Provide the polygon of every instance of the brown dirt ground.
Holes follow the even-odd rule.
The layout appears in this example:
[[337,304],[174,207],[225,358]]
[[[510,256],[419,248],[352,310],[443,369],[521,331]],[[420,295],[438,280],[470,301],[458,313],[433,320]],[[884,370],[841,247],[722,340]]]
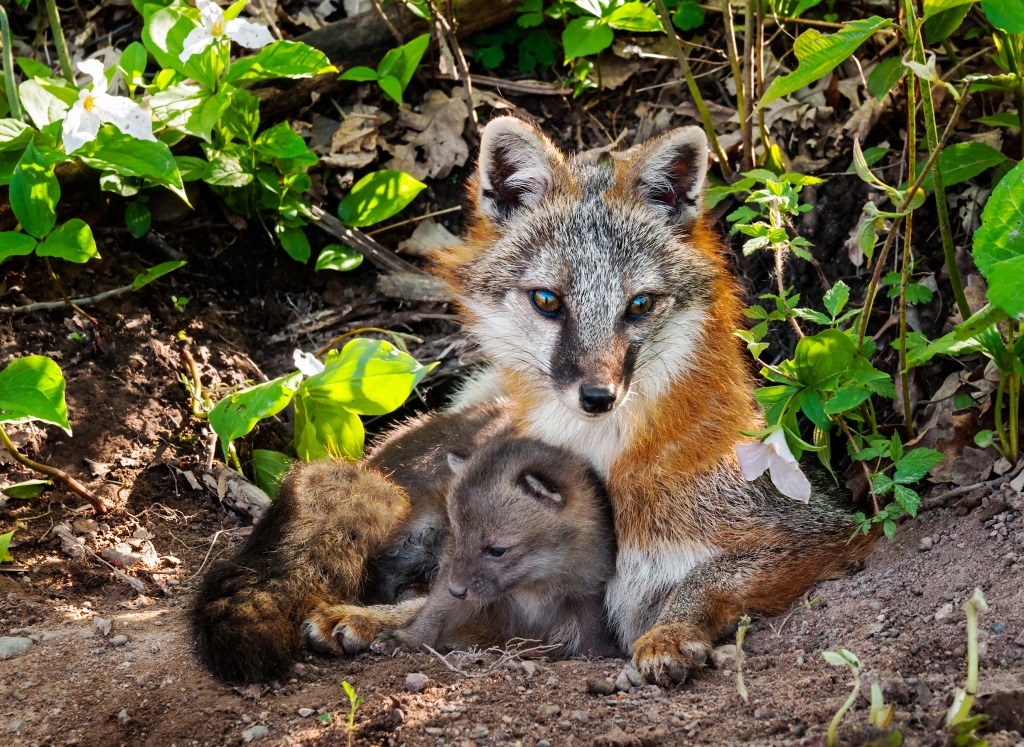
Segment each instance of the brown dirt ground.
[[[992,716],[990,745],[1019,744],[1024,730],[1024,603],[1021,588],[1024,498],[1007,486],[928,512],[902,525],[894,542],[880,544],[856,577],[820,584],[809,595],[815,601],[781,617],[757,621],[747,636],[745,679],[751,701],[740,700],[733,663],[701,673],[685,686],[668,691],[649,686],[610,696],[589,695],[586,682],[618,673],[623,661],[528,661],[486,653],[443,662],[425,653],[384,659],[369,655],[347,660],[308,656],[289,680],[267,688],[237,689],[214,681],[193,659],[185,617],[193,585],[206,564],[235,547],[246,530],[217,504],[210,490],[191,488],[186,472],[200,477],[208,446],[204,425],[190,417],[178,378],[178,330],[187,330],[207,384],[216,388],[287,371],[295,345],[311,350],[342,330],[362,326],[403,326],[431,338],[413,353],[426,360],[457,339],[450,323],[422,317],[440,310],[426,305],[408,307],[367,294],[371,271],[329,281],[286,262],[268,271],[274,260],[255,251],[249,276],[231,277],[229,259],[206,258],[202,273],[186,269],[140,292],[94,308],[100,334],[63,311],[0,319],[0,363],[31,352],[52,355],[65,367],[73,439],[52,428],[16,428],[25,452],[75,473],[119,506],[110,516],[94,519],[78,498],[57,489],[29,502],[10,500],[0,511],[0,533],[16,527],[13,570],[8,563],[0,574],[0,635],[32,637],[28,650],[0,664],[0,732],[6,745],[222,745],[242,743],[253,727],[266,726],[265,744],[345,744],[347,701],[339,683],[347,679],[366,700],[356,720],[358,744],[651,744],[766,745],[823,744],[828,722],[850,690],[850,674],[828,666],[820,652],[845,646],[862,658],[864,682],[880,682],[897,709],[893,723],[911,744],[944,744],[941,723],[954,686],[963,684],[966,667],[966,625],[961,606],[977,586],[984,590],[992,609],[981,623],[981,708]],[[126,282],[147,250],[108,245],[107,258],[67,278],[76,296]],[[152,571],[128,571],[145,584],[145,594],[135,591],[92,553],[127,539],[149,538],[161,560]],[[841,724],[844,744],[868,744],[866,696]],[[65,521],[91,551],[79,560],[68,559],[51,527]],[[431,680],[421,693],[406,692],[406,674],[424,672]],[[260,445],[280,445],[282,429],[271,424],[256,435]],[[6,484],[28,476],[8,464],[0,466],[0,479]],[[176,313],[169,300],[171,293],[191,299],[185,314]],[[326,725],[300,709],[333,714]],[[232,289],[211,292],[212,277]],[[113,621],[105,636],[95,619]],[[919,550],[924,537],[932,538],[932,550]]]

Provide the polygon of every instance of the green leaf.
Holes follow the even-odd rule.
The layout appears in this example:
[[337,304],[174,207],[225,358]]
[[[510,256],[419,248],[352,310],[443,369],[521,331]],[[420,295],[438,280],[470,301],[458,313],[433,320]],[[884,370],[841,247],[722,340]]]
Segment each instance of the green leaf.
[[552,36],[544,29],[534,29],[519,43],[518,66],[521,73],[528,74],[540,69],[549,68],[553,66],[556,60],[557,45]]
[[230,442],[235,439],[248,434],[260,420],[273,416],[285,408],[292,399],[302,382],[303,376],[301,372],[296,371],[268,382],[241,390],[221,400],[209,414],[209,421],[211,426],[221,440],[225,459],[228,459]]
[[244,152],[240,149],[226,148],[220,152],[208,151],[207,155],[209,162],[203,180],[212,185],[236,188],[251,183],[254,176],[246,170],[242,162]]
[[933,467],[942,462],[944,458],[942,454],[932,449],[926,448],[917,448],[904,455],[902,459],[897,463],[893,479],[895,483],[906,485],[916,483],[928,473]]
[[758,104],[758,108],[762,108],[772,101],[792,93],[823,77],[852,55],[865,41],[878,31],[892,26],[891,21],[875,16],[848,22],[841,30],[829,35],[824,35],[813,29],[807,30],[797,38],[793,49],[800,63],[794,72],[777,78],[773,81]]
[[845,649],[841,649],[837,652],[827,651],[823,652],[823,658],[831,665],[837,667],[847,666],[853,669],[859,669],[861,665],[859,659],[851,652]]
[[[948,146],[939,154],[938,163],[942,171],[942,182],[947,187],[966,181],[1003,162],[1007,159],[1000,151],[986,144],[978,142],[964,142]],[[922,188],[929,190],[935,189],[930,171],[922,183]],[[919,163],[916,174],[920,174],[925,164]],[[904,184],[900,189],[906,189],[908,185]]]
[[856,349],[849,337],[841,331],[829,329],[812,336],[807,336],[800,339],[797,344],[793,362],[793,369],[799,381],[810,388],[822,388],[841,373],[845,372],[853,367],[856,354]]
[[289,126],[287,122],[282,122],[263,132],[256,138],[255,145],[257,152],[269,158],[295,158],[307,155],[309,150],[304,139]]
[[341,351],[331,351],[326,358],[324,371],[308,378],[302,389],[317,402],[330,401],[339,403],[352,412],[367,415],[381,415],[393,411],[407,399],[412,390],[433,366],[424,366],[386,341],[366,339],[356,339],[346,344]]
[[144,177],[158,180],[163,184],[173,185],[180,189],[182,185],[175,160],[169,148],[164,142],[141,140],[125,135],[112,126],[108,125],[102,128],[93,142],[86,145],[74,155],[80,157],[88,165],[100,170],[107,170],[125,176]]
[[71,431],[68,420],[64,394],[65,382],[59,366],[49,358],[36,355],[16,359],[0,372],[0,422],[26,422],[37,420],[57,425],[70,435]]
[[681,31],[688,31],[696,29],[703,25],[705,18],[703,9],[699,3],[694,0],[684,0],[677,7],[676,11],[672,14],[672,21],[674,26]]
[[854,409],[868,399],[872,394],[871,390],[864,387],[853,385],[844,386],[837,390],[835,396],[830,399],[825,405],[825,412],[830,415],[834,415],[844,413]]
[[51,232],[56,222],[56,206],[61,194],[60,187],[52,168],[47,163],[35,146],[30,143],[24,152],[11,178],[9,194],[10,203],[15,216],[26,232],[40,240]]
[[26,78],[31,78],[36,77],[43,78],[47,78],[51,76],[52,72],[49,66],[41,62],[31,58],[23,57],[15,57],[15,62],[18,67]]
[[384,75],[378,81],[378,85],[387,97],[391,99],[400,105],[403,103],[403,89],[399,80],[395,77],[391,75]]
[[51,232],[36,248],[36,255],[43,257],[53,257],[60,258],[73,263],[83,263],[94,258],[100,258],[90,226],[80,219],[71,219]]
[[896,56],[884,60],[872,69],[867,80],[869,90],[875,98],[881,100],[903,76],[906,70],[902,64],[900,57]]
[[994,445],[994,435],[993,430],[985,429],[976,433],[973,440],[978,447],[984,449]]
[[404,172],[382,170],[369,174],[358,181],[338,206],[338,215],[344,224],[351,227],[361,227],[375,224],[398,213],[427,186]]
[[34,250],[37,244],[37,240],[26,234],[9,231],[4,232],[0,232],[0,263],[10,257],[28,255]]
[[13,558],[9,553],[9,548],[10,542],[16,530],[11,530],[10,532],[0,535],[0,563],[5,562],[13,562]]
[[[23,81],[18,88],[20,100],[33,125],[38,129],[42,129],[52,122],[63,119],[67,112],[70,105],[52,92],[46,89],[38,79]],[[74,94],[77,98],[77,89]]]
[[1020,282],[1024,274],[1024,161],[1021,161],[1003,177],[993,190],[982,213],[980,226],[975,232],[973,238],[973,254],[975,262],[989,284],[988,295],[990,302],[1019,320],[1024,314],[1024,283]]
[[837,281],[833,287],[826,292],[823,298],[823,302],[833,319],[837,317],[845,306],[849,298],[850,292],[849,287],[842,281]]
[[887,539],[891,541],[894,537],[896,529],[896,523],[891,519],[886,519],[883,523],[883,531]]
[[937,14],[953,8],[972,4],[978,0],[924,0],[923,7],[923,18],[926,19]]
[[233,62],[225,80],[236,85],[246,84],[259,81],[281,78],[300,79],[337,71],[323,52],[302,42],[290,41],[276,41],[261,49],[257,54]]
[[641,2],[634,1],[622,4],[605,17],[605,22],[612,28],[627,31],[642,33],[660,32],[664,31],[663,25],[654,10]]
[[1017,114],[1012,112],[1000,112],[995,114],[974,119],[972,122],[982,124],[988,127],[1003,127],[1020,128],[1020,120]]
[[330,457],[343,457],[354,461],[361,456],[366,434],[359,416],[340,403],[329,399],[315,399],[303,389],[295,398],[295,433],[294,437],[296,452],[303,461],[308,461]]
[[129,203],[125,209],[125,220],[126,226],[133,237],[138,238],[144,235],[150,229],[152,216],[147,204],[140,198]]
[[137,290],[174,271],[186,265],[188,262],[181,260],[165,262],[149,268],[143,272],[135,276],[132,283],[134,289]]
[[939,44],[945,40],[955,31],[959,28],[970,9],[970,4],[964,4],[938,13],[926,19],[924,23],[925,44],[929,46]]
[[125,79],[129,86],[144,85],[145,81],[143,77],[148,61],[148,54],[144,46],[138,42],[132,42],[122,52],[119,62],[119,67]]
[[361,82],[376,81],[378,77],[377,71],[368,67],[357,66],[349,69],[344,72],[339,76],[339,80],[344,80],[348,81]]
[[285,251],[295,260],[302,263],[306,263],[311,255],[311,248],[307,237],[303,229],[299,228],[287,227],[281,224],[277,224],[274,230],[277,237]]
[[1024,34],[1024,2],[1020,0],[981,0],[981,7],[990,22],[997,28],[1009,34]]
[[831,426],[831,422],[826,414],[820,394],[812,389],[806,389],[800,393],[797,399],[799,403],[801,411],[817,428],[827,431]]
[[403,92],[408,85],[425,52],[429,45],[430,39],[430,33],[420,35],[393,51],[398,53],[389,63],[386,69],[384,60],[388,60],[390,53],[386,56],[378,68],[378,72],[381,78],[389,74],[397,79]]
[[[224,52],[224,44],[214,43],[204,52],[191,56],[185,64],[181,62],[179,56],[184,46],[184,42],[189,33],[200,26],[198,12],[192,8],[173,5],[158,10],[146,16],[142,34],[143,43],[161,68],[177,71],[187,78],[191,78],[207,89],[216,91],[222,68],[221,56]],[[241,59],[235,65],[244,63]]]
[[10,498],[22,500],[29,500],[40,495],[53,487],[53,482],[50,480],[32,479],[2,488],[0,490]]
[[599,53],[610,47],[614,39],[614,32],[596,18],[576,18],[569,23],[564,30],[562,36],[563,46],[566,62],[571,59]]
[[23,149],[25,145],[31,142],[35,133],[32,128],[18,120],[12,119],[0,119],[0,152]]
[[360,266],[363,260],[363,255],[357,251],[342,245],[333,243],[326,246],[321,250],[316,262],[315,271],[327,269],[344,272],[352,270]]
[[259,449],[254,449],[252,453],[253,469],[257,484],[272,500],[276,499],[281,481],[291,467],[295,460],[291,457],[278,451]]

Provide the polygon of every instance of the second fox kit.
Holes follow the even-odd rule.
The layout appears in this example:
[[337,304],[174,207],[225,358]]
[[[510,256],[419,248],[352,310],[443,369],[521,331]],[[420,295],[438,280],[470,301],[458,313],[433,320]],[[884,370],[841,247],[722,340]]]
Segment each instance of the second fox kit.
[[502,645],[514,638],[531,639],[556,647],[557,656],[611,653],[605,638],[602,612],[604,588],[613,568],[614,542],[610,511],[601,481],[584,459],[538,441],[507,434],[497,437],[464,460],[455,456],[449,460],[456,475],[447,494],[448,535],[438,573],[427,596],[394,605],[364,607],[342,606],[317,611],[307,624],[307,632],[322,638],[326,630],[347,653],[365,648],[375,638],[373,649],[390,653],[399,648],[438,647],[447,649],[481,645]]
[[866,556],[872,538],[849,540],[856,527],[827,481],[816,481],[809,506],[782,497],[767,479],[745,482],[733,448],[741,433],[761,427],[746,358],[732,331],[741,325],[741,303],[736,283],[726,268],[720,243],[704,222],[701,196],[709,153],[704,132],[693,127],[674,130],[645,144],[627,158],[593,163],[562,154],[536,127],[506,116],[492,121],[483,133],[468,241],[437,256],[438,269],[457,295],[468,327],[494,368],[467,386],[459,408],[502,396],[511,402],[513,423],[520,432],[587,457],[607,479],[618,546],[615,571],[604,602],[617,640],[650,679],[679,681],[705,661],[713,640],[745,611],[781,612],[815,581],[840,574],[849,562]]

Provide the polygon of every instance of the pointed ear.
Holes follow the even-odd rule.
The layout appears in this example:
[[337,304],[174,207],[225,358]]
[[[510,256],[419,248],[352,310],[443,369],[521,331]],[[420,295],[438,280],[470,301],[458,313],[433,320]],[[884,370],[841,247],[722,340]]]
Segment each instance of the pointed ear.
[[537,501],[553,508],[559,508],[563,507],[565,502],[563,496],[539,477],[529,473],[525,473],[522,478],[523,484],[529,494],[533,496]]
[[538,204],[550,191],[554,185],[555,171],[565,161],[558,150],[538,129],[527,123],[512,117],[500,117],[488,123],[482,135],[477,190],[478,208],[495,223],[505,223],[519,208]]
[[447,453],[447,463],[452,472],[456,475],[460,474],[465,465],[466,461],[465,457],[452,452]]
[[708,148],[706,134],[697,126],[688,126],[671,131],[644,146],[634,161],[631,171],[637,189],[647,202],[665,214],[671,224],[687,227],[700,217],[702,210],[702,192],[706,176],[708,159]]

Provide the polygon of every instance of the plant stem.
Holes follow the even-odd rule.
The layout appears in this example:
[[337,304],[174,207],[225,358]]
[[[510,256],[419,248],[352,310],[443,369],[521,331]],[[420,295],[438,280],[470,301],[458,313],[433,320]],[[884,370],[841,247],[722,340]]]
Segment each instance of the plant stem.
[[44,0],[53,39],[61,66],[63,77],[73,86],[75,85],[74,74],[62,29],[56,4],[56,0]]
[[751,133],[747,122],[745,81],[738,55],[735,33],[735,28],[731,5],[731,0],[721,0],[728,56],[736,89],[736,99],[742,139],[742,161],[744,170],[750,170],[754,167]]
[[[899,304],[899,337],[900,341],[899,364],[905,423],[909,439],[915,436],[910,397],[909,374],[907,363],[907,289],[912,261],[911,243],[912,239],[913,212],[905,217],[904,248],[901,269]],[[915,174],[916,168],[916,107],[914,77],[912,73],[907,78],[907,104],[908,174]]]
[[191,382],[191,386],[187,387],[191,398],[191,411],[194,417],[201,419],[208,419],[209,412],[204,402],[202,394],[202,381],[194,358],[184,343],[180,347],[182,358],[185,363],[187,374]]
[[74,492],[87,500],[98,514],[106,514],[108,510],[101,498],[96,495],[84,485],[62,470],[33,460],[20,453],[0,424],[0,443],[12,458],[20,464],[33,470],[59,480]]
[[[743,75],[744,81],[743,85],[748,94],[752,110],[756,107],[759,92],[755,87],[754,64],[754,26],[752,22],[754,15],[754,0],[746,0],[744,19],[744,51],[743,55],[744,65]],[[744,164],[747,169],[753,168],[756,162],[756,157],[753,142],[753,117],[748,115],[745,121],[741,120],[741,134],[744,150]]]
[[831,722],[828,730],[826,742],[827,747],[833,747],[836,743],[836,735],[839,723],[856,701],[860,691],[861,684],[858,670],[851,667],[854,678],[854,687],[849,697],[836,713]]
[[725,153],[716,136],[710,113],[699,90],[680,40],[676,33],[670,16],[663,0],[655,0],[656,6],[667,35],[673,48],[694,104],[699,112],[712,150],[719,161],[723,176],[727,179],[731,178],[733,173]]
[[14,66],[12,40],[7,13],[4,8],[0,5],[0,43],[3,47],[3,63],[5,86],[11,117],[20,121],[24,116],[14,77]]
[[[1015,464],[1019,456],[1019,412],[1021,379],[1019,374],[1014,369],[1008,377],[1008,393],[1009,397],[1008,406],[1008,415],[1009,461]],[[1008,347],[1012,353],[1015,345],[1015,333],[1013,321],[1009,322]]]
[[964,690],[964,695],[959,708],[947,716],[947,726],[953,726],[966,720],[973,705],[977,690],[978,670],[978,614],[988,611],[988,606],[980,589],[976,589],[974,595],[967,602],[964,607],[967,617],[968,657],[968,672]]
[[1009,456],[1009,442],[1004,427],[1002,413],[1003,397],[1007,382],[1004,374],[1000,370],[1000,378],[997,388],[994,413],[994,422],[996,434],[1002,446],[1002,451]]

